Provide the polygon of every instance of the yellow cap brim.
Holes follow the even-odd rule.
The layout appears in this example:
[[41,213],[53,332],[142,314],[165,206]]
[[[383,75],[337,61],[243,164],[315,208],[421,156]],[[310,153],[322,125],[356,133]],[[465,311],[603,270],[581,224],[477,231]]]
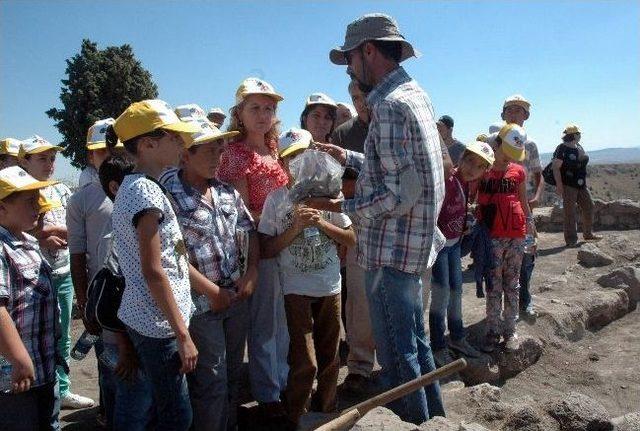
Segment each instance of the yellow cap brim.
[[518,151],[514,149],[508,145],[503,142],[502,146],[501,146],[503,151],[505,155],[511,159],[519,162],[524,160],[526,156],[526,150]]
[[175,123],[170,124],[166,124],[159,127],[160,129],[172,131],[180,133],[195,133],[200,131],[199,126],[186,122],[180,121]]
[[59,146],[55,146],[51,145],[52,146],[43,146],[36,149],[28,152],[24,152],[21,150],[18,156],[18,157],[23,158],[27,155],[37,154],[53,149],[57,151],[61,151],[64,149],[63,148]]
[[301,143],[297,143],[290,146],[281,152],[279,154],[280,157],[286,157],[291,154],[299,150],[309,148],[308,144]]
[[39,214],[42,214],[52,210],[58,208],[62,207],[62,203],[60,201],[56,201],[48,200],[41,192],[39,198],[38,203],[40,208],[39,209]]
[[37,181],[18,188],[7,189],[0,191],[0,200],[3,199],[12,194],[18,192],[37,190],[56,184],[60,181],[50,180],[47,181]]
[[240,131],[230,131],[228,132],[224,132],[218,135],[192,140],[190,146],[200,145],[219,140],[231,138],[240,135]]

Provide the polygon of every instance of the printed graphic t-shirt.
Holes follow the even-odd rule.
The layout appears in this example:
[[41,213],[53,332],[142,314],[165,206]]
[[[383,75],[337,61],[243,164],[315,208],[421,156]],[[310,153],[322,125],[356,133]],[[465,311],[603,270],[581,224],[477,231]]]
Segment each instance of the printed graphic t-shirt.
[[[293,294],[317,297],[333,295],[339,293],[341,288],[340,263],[335,242],[320,230],[312,228],[299,234],[289,246],[280,252],[278,259],[281,281],[284,294]],[[276,236],[281,234],[292,225],[293,206],[288,197],[288,191],[287,187],[281,187],[270,193],[266,199],[258,229],[260,233],[271,236]],[[348,228],[351,224],[350,220],[345,214],[330,212],[322,212],[323,218],[339,228]]]
[[156,338],[173,338],[174,333],[167,319],[151,295],[141,268],[138,238],[136,227],[140,217],[149,211],[157,211],[160,215],[158,230],[161,243],[161,262],[170,284],[173,296],[183,320],[187,326],[190,318],[195,308],[192,302],[190,291],[188,259],[186,247],[173,209],[162,188],[152,179],[141,174],[132,174],[125,177],[117,193],[112,215],[114,246],[125,281],[125,288],[118,314],[121,321],[144,336]]
[[526,222],[523,208],[519,199],[519,190],[520,184],[526,180],[526,174],[523,167],[515,163],[509,163],[505,171],[500,171],[493,169],[486,173],[479,185],[479,190],[478,201],[479,205],[487,205],[493,202],[497,207],[496,213],[491,232],[491,236],[497,238],[523,238],[526,234]]
[[577,188],[584,188],[586,185],[586,169],[589,159],[588,155],[583,150],[583,157],[580,156],[580,149],[582,149],[580,145],[574,148],[563,144],[560,144],[556,149],[554,153],[554,159],[562,160],[561,175],[563,184],[566,185]]

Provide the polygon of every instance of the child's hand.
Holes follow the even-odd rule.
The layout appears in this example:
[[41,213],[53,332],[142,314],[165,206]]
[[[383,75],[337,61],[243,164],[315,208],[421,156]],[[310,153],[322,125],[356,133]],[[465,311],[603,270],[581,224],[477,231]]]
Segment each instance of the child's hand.
[[41,237],[56,236],[66,241],[68,232],[66,226],[58,225],[48,225],[43,227],[41,233]]
[[229,308],[232,303],[236,300],[236,293],[231,290],[227,289],[218,288],[218,293],[214,295],[209,295],[210,306],[213,312],[219,312]]
[[257,269],[249,267],[244,275],[238,279],[235,283],[237,287],[237,300],[241,300],[249,298],[253,293],[257,284],[257,277],[258,279]]
[[319,217],[319,213],[318,211],[303,205],[299,205],[295,207],[293,215],[293,223],[292,227],[300,231],[305,228],[316,224]]
[[42,248],[53,251],[64,249],[68,246],[66,240],[54,235],[51,235],[46,237],[39,240],[39,242]]
[[35,379],[35,373],[33,363],[31,359],[28,355],[25,350],[24,354],[16,358],[16,359],[12,364],[12,393],[19,393],[28,391]]
[[177,338],[178,350],[179,355],[181,360],[181,364],[180,373],[184,374],[189,373],[195,370],[197,363],[198,355],[198,351],[191,338],[188,334],[185,339]]

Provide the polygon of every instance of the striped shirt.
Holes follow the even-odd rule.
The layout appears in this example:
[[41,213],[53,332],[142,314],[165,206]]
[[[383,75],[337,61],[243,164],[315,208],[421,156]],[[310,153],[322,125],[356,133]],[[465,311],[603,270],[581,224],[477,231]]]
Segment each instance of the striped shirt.
[[436,223],[445,192],[441,147],[430,98],[400,66],[386,75],[366,98],[371,111],[371,120],[363,154],[347,151],[347,166],[360,170],[354,197],[343,202],[342,209],[353,221],[357,229],[359,264],[367,269],[375,269],[385,265],[407,273],[420,274],[432,265],[445,240]]
[[57,301],[51,278],[51,268],[40,252],[37,240],[28,234],[24,234],[24,239],[20,240],[0,225],[0,239],[2,247],[0,254],[0,305],[5,306],[14,323],[18,333],[34,365],[35,375],[34,387],[39,386],[55,381],[55,356],[58,315]]
[[[254,229],[253,219],[239,194],[233,187],[214,179],[210,180],[211,202],[206,199],[196,190],[183,182],[178,169],[169,169],[158,179],[173,199],[173,206],[183,235],[190,260],[194,267],[211,281],[216,282],[234,280],[238,278],[240,273],[238,238],[241,231],[247,232]],[[207,296],[192,291],[193,302],[196,306],[195,315],[211,310]],[[220,287],[233,287],[233,285],[224,286]]]

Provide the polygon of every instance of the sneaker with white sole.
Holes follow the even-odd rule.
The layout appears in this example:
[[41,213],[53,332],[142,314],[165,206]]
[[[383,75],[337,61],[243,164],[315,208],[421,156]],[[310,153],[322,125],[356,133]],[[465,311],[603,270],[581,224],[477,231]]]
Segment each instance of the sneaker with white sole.
[[69,393],[61,398],[61,409],[82,409],[86,408],[93,407],[95,403],[91,398],[85,397],[78,394]]
[[480,352],[468,342],[466,338],[463,338],[459,340],[450,340],[449,345],[450,348],[464,356],[471,358],[477,358],[481,356],[481,352]]
[[448,348],[445,348],[435,351],[433,355],[435,363],[436,363],[437,367],[442,367],[447,364],[453,362],[453,358],[450,353]]

